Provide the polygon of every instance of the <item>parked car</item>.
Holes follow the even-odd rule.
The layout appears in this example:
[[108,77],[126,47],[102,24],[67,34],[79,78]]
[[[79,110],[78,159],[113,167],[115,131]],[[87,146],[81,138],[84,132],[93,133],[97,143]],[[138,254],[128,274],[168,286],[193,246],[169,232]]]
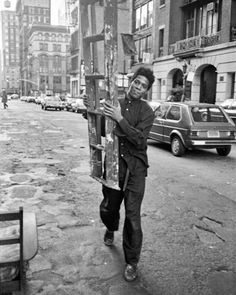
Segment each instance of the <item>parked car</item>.
[[19,97],[19,95],[17,94],[12,94],[11,97],[11,99],[18,99]]
[[202,148],[216,148],[217,152],[220,156],[226,156],[230,153],[232,144],[236,143],[236,126],[225,112],[224,109],[216,105],[199,103],[195,103],[188,101],[190,102],[162,102],[156,110],[156,117],[148,138],[161,142],[166,143],[171,145],[171,150],[174,156],[182,156],[187,149]]
[[61,110],[60,111],[63,109],[62,104],[62,103],[59,97],[53,96],[46,96],[41,103],[42,109],[46,110],[49,109]]
[[226,112],[234,122],[236,125],[236,99],[227,99],[219,105],[222,105],[220,106],[224,108]]
[[39,96],[38,95],[35,99],[35,103],[37,104],[41,104],[41,97]]
[[27,97],[25,96],[21,96],[20,99],[20,101],[26,101],[27,99]]
[[78,98],[73,102],[71,103],[71,107],[73,112],[82,113],[86,111],[87,109],[84,104],[83,101],[83,99],[82,98]]
[[33,103],[31,102],[35,103],[35,97],[33,96],[27,96],[26,101],[30,103]]
[[66,99],[66,107],[65,107],[67,111],[72,111],[72,102],[73,104],[76,100],[76,98],[74,98],[70,97]]

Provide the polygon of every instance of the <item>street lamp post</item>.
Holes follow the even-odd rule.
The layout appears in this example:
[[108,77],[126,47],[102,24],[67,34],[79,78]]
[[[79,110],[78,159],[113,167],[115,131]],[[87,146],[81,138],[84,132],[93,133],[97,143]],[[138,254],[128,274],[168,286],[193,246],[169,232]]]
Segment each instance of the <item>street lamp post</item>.
[[[37,91],[39,94],[40,86],[40,79],[39,62],[39,58],[30,54],[29,56],[30,58],[30,69],[31,79],[35,81],[34,85],[37,85]],[[34,62],[35,59],[38,63],[36,67],[35,68],[33,64]]]
[[187,72],[187,68],[188,66],[186,60],[184,60],[184,62],[182,66],[183,72],[183,92],[182,96],[181,101],[185,101],[186,97],[186,88]]

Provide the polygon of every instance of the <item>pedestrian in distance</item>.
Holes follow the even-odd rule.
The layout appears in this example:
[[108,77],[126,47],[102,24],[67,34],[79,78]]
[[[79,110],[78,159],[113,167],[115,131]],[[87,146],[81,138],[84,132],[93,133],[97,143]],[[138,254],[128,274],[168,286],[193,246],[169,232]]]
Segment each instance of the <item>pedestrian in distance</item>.
[[172,102],[176,101],[176,95],[175,91],[171,90],[170,94],[167,98],[166,101],[168,102]]
[[2,94],[2,101],[4,109],[8,108],[7,100],[8,100],[6,91],[4,90],[6,89],[3,89]]
[[[124,98],[119,99],[119,105],[116,107],[107,102],[103,104],[104,107],[103,114],[116,122],[116,127],[113,132],[118,136],[119,144],[119,184],[120,190],[113,189],[103,185],[102,189],[103,195],[103,199],[100,205],[100,216],[103,223],[106,227],[104,238],[104,242],[106,246],[112,246],[114,242],[114,232],[118,231],[120,216],[120,207],[123,200],[125,209],[125,219],[123,229],[123,248],[126,265],[124,272],[124,278],[128,281],[132,281],[136,279],[138,274],[137,267],[140,258],[143,236],[141,225],[141,206],[144,195],[148,164],[147,151],[147,139],[155,117],[153,110],[144,98],[154,81],[153,71],[145,67],[141,67],[136,70],[131,79],[129,88]],[[84,103],[88,105],[85,98]]]

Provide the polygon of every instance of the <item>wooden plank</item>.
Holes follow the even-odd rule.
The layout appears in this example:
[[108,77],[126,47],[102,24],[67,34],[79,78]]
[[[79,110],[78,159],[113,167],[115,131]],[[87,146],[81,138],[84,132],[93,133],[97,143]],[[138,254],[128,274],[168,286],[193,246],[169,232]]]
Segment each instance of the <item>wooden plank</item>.
[[[91,115],[90,111],[95,112],[97,105],[96,98],[97,88],[98,84],[96,79],[85,79],[86,85],[86,92],[88,96],[88,130],[89,136],[90,158],[90,174],[97,177],[101,177],[103,172],[102,157],[102,151],[98,150],[94,151],[92,147],[93,144],[101,144],[100,116]],[[89,14],[88,5],[80,5],[81,18],[80,16],[81,24],[82,37],[88,36],[88,32],[92,35],[96,35],[96,24],[94,24],[95,20],[95,12],[94,7],[90,7],[91,16],[93,24],[90,26],[88,14]],[[92,44],[89,42],[89,38],[85,43],[86,38],[82,39],[83,48],[83,52],[85,68],[85,77],[88,76],[92,77],[92,74],[94,77],[93,69],[96,68],[96,61],[92,55],[96,47],[91,47]],[[91,65],[93,61],[93,66]],[[104,35],[103,38],[104,41]]]
[[[118,106],[118,91],[116,81],[116,75],[118,71],[118,58],[117,23],[118,14],[117,7],[117,0],[104,0],[104,21],[105,43],[105,87],[106,95],[105,100],[111,103],[116,106]],[[109,187],[113,187],[119,189],[119,177],[118,173],[119,171],[119,167],[118,160],[119,162],[118,147],[118,139],[113,133],[116,123],[107,117],[106,122],[106,141],[105,139],[106,147],[106,179]]]
[[92,35],[83,37],[83,41],[86,42],[90,43],[95,42],[104,41],[104,34],[95,34],[97,35]]
[[99,150],[104,151],[105,149],[106,148],[102,145],[96,144],[91,144],[91,148],[92,147]]
[[100,1],[98,0],[80,0],[80,1],[82,5],[86,5],[86,6],[94,4]]
[[99,74],[87,74],[86,76],[85,74],[85,79],[94,80],[104,80],[104,77],[106,76]]
[[[118,70],[117,25],[117,1],[113,0],[105,0],[103,9],[104,19],[103,33],[97,34],[96,17],[96,9],[100,6],[94,5],[89,6],[89,4],[94,4],[98,1],[82,1],[80,3],[80,13],[81,29],[85,70],[86,92],[88,96],[88,129],[89,135],[90,163],[91,177],[105,185],[119,190],[118,181],[118,138],[113,133],[116,123],[110,119],[106,119],[106,126],[105,153],[103,148],[101,148],[101,118],[102,112],[100,109],[100,99],[98,89],[98,80],[105,80],[106,96],[105,100],[110,102],[115,105],[118,105],[118,94],[116,82],[116,75]],[[106,57],[104,61],[104,69],[105,75],[97,74],[97,69],[102,70],[98,68],[99,60],[97,42],[104,41],[104,56]],[[106,156],[106,181],[103,177],[103,169],[104,153]],[[89,20],[89,14],[91,19],[91,24]]]

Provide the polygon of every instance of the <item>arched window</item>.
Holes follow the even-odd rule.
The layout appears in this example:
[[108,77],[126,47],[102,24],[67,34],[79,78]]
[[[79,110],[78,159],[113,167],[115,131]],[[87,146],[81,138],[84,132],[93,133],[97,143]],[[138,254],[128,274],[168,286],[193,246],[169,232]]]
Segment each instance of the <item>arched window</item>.
[[54,72],[60,72],[61,70],[61,61],[62,63],[61,58],[61,56],[57,55],[56,55],[54,56],[53,57],[53,68]]
[[49,64],[48,60],[48,56],[44,54],[42,55],[40,55],[39,58],[40,72],[48,72],[48,64]]
[[62,34],[59,34],[58,37],[58,41],[61,42],[62,40]]
[[45,41],[49,41],[49,33],[45,33]]
[[42,40],[42,33],[38,33],[38,40]]

